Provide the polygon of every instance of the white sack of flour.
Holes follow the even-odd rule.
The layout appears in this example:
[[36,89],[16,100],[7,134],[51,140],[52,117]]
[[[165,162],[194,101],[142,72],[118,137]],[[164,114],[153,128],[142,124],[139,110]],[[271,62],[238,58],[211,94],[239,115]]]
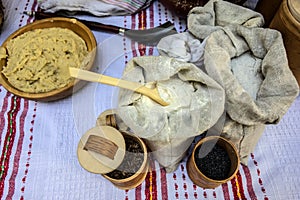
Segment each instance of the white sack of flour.
[[163,56],[144,56],[134,58],[127,64],[124,72],[123,79],[139,82],[149,86],[151,82],[155,82],[158,88],[159,93],[164,100],[170,103],[168,106],[161,106],[147,97],[131,91],[122,89],[120,91],[119,101],[117,110],[118,114],[123,121],[132,131],[136,135],[144,139],[149,147],[154,158],[169,172],[174,171],[190,146],[195,136],[200,135],[215,124],[224,110],[224,91],[221,86],[193,64],[179,61],[175,59]]

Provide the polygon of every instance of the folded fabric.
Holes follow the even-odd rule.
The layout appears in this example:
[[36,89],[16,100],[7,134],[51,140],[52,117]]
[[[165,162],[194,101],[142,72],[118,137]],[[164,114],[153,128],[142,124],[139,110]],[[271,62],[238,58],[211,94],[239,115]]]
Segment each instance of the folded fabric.
[[40,8],[49,12],[66,11],[79,12],[85,12],[90,13],[96,16],[100,16],[121,15],[129,15],[147,7],[151,2],[151,0],[136,0],[132,1],[124,0],[62,0],[64,1],[58,0],[39,0],[39,6]]
[[201,66],[203,62],[203,56],[204,52],[205,42],[202,42],[197,38],[191,34],[187,32],[182,32],[184,33],[175,34],[165,38],[161,39],[157,46],[158,49],[161,55],[175,58],[180,61],[187,62],[191,62],[195,64],[197,64],[197,66]]
[[[270,29],[264,29],[260,27],[264,24],[263,18],[260,14],[253,11],[222,0],[211,0],[203,7],[196,7],[189,12],[188,21],[188,33],[201,42],[205,39],[203,54],[195,56],[204,60],[202,65],[197,65],[204,68],[208,75],[218,82],[224,88],[226,97],[225,104],[225,119],[221,119],[216,123],[215,127],[222,127],[219,133],[213,130],[214,134],[220,134],[234,143],[240,154],[241,162],[247,165],[248,157],[255,147],[260,137],[263,133],[266,124],[275,124],[279,122],[299,93],[299,88],[296,80],[289,68],[283,41],[280,32]],[[173,35],[162,40],[158,45],[160,52],[166,53],[166,49],[174,49],[164,45],[171,44],[163,40],[171,40],[175,43]],[[186,40],[186,36],[180,39],[177,38],[178,43]],[[190,50],[190,44],[182,45]],[[196,62],[191,59],[187,62]],[[183,53],[182,55],[176,57],[185,57]],[[187,51],[193,54],[193,51]],[[196,57],[192,55],[191,58]]]

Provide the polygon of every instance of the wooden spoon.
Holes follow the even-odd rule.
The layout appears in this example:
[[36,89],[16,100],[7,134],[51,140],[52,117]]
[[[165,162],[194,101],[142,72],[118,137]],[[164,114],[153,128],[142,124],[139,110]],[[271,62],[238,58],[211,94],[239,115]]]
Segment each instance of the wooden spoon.
[[120,79],[104,75],[89,71],[71,67],[69,68],[70,76],[72,77],[87,81],[96,82],[109,85],[131,90],[149,97],[150,98],[156,102],[163,106],[166,106],[170,104],[166,102],[160,97],[156,86],[154,83],[154,88],[149,88],[139,83]]

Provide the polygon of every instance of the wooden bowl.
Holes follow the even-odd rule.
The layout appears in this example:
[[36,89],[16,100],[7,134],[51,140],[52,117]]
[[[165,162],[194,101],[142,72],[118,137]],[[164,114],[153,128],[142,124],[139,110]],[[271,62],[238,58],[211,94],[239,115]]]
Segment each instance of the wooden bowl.
[[[2,47],[6,47],[7,43],[12,39],[28,31],[36,29],[50,28],[53,27],[67,28],[71,30],[78,35],[85,41],[87,48],[90,53],[90,59],[84,69],[91,70],[92,66],[95,59],[97,42],[93,34],[89,28],[82,23],[74,19],[67,18],[61,17],[56,17],[54,18],[49,18],[41,20],[36,21],[23,27],[19,29],[13,33],[3,42]],[[75,80],[63,87],[58,89],[47,92],[41,93],[29,93],[19,90],[10,84],[6,77],[1,73],[0,74],[0,82],[6,90],[18,96],[33,100],[44,101],[52,101],[64,98],[70,95],[75,92],[79,89],[83,87],[86,82],[77,80]],[[0,73],[4,66],[6,66],[7,59],[2,59],[0,61]]]

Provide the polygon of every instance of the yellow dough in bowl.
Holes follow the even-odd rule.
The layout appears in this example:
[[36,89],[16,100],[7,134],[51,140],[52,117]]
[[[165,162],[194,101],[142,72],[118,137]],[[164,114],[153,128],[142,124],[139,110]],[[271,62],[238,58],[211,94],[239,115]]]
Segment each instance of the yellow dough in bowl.
[[25,33],[9,41],[6,47],[7,51],[7,65],[3,68],[2,72],[12,86],[24,92],[33,93],[39,93],[48,92],[65,86],[73,80],[69,74],[69,67],[74,67],[78,68],[84,65],[88,52],[85,42],[82,38],[69,29],[56,27],[52,28],[36,29]]

